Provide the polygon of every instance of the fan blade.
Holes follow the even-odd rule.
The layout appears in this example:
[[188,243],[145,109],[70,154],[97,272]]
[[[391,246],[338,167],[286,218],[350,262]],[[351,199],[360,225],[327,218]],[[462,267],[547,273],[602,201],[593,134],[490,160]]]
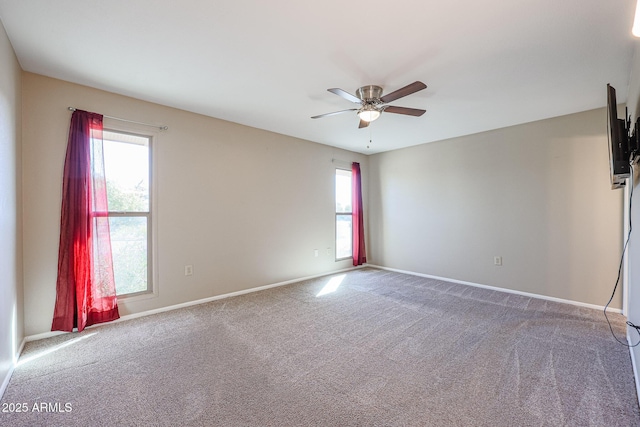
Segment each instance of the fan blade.
[[415,116],[418,117],[423,115],[426,111],[426,110],[410,108],[393,106],[386,106],[388,107],[384,108],[384,112]]
[[410,84],[402,88],[388,94],[379,99],[384,103],[388,103],[416,92],[425,89],[427,86],[423,83],[419,81]]
[[360,104],[362,103],[362,100],[351,94],[341,89],[337,88],[331,88],[326,90],[337,95],[349,101]]
[[358,127],[359,129],[362,128],[368,127],[370,122],[364,121],[365,120],[360,120],[359,126]]
[[328,113],[323,114],[311,117],[313,119],[321,118],[339,114],[352,111],[357,111],[358,109],[353,108],[355,109],[350,109],[344,110]]

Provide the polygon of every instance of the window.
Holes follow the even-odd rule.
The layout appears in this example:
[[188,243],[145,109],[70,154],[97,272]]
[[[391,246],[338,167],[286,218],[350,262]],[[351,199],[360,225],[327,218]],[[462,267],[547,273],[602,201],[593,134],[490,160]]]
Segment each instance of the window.
[[150,161],[151,137],[106,130],[103,133],[103,148],[109,213],[108,211],[114,271],[117,295],[121,296],[151,292],[151,238]]
[[335,182],[336,216],[336,260],[346,259],[352,257],[352,181],[351,183],[352,172],[347,170],[340,169],[336,169]]

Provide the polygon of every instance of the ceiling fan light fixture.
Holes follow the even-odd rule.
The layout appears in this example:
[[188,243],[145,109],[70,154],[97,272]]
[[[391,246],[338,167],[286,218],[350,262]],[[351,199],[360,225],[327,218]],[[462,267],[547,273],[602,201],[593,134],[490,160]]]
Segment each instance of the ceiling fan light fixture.
[[366,106],[358,112],[358,115],[360,119],[366,122],[371,122],[375,120],[380,117],[380,111],[371,106]]

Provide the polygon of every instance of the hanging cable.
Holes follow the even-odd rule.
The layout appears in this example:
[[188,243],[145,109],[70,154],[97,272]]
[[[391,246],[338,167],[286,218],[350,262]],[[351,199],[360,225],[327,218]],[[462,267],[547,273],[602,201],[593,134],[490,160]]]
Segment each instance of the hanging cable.
[[[613,336],[618,343],[627,347],[635,347],[640,345],[640,340],[634,344],[625,343],[618,338],[613,330],[611,323],[607,315],[607,309],[613,299],[621,278],[625,255],[632,231],[632,205],[634,186],[634,165],[632,161],[630,164],[631,168],[630,180],[629,211],[629,224],[628,233],[624,244],[619,266],[617,278],[610,298],[605,306],[603,311],[610,330]],[[629,321],[626,321],[626,325],[636,330],[640,337],[640,326],[638,326]]]

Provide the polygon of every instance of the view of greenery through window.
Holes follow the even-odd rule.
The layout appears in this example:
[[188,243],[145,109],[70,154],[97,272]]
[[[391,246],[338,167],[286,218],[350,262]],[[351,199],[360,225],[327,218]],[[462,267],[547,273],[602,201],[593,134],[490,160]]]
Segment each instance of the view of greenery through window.
[[352,199],[351,194],[352,190],[351,175],[351,171],[336,169],[335,184],[336,208],[336,259],[348,258],[352,256]]
[[149,139],[145,137],[105,131],[103,137],[103,144],[109,213],[110,232],[117,294],[122,295],[148,291],[149,261],[149,227],[150,211],[149,188]]

